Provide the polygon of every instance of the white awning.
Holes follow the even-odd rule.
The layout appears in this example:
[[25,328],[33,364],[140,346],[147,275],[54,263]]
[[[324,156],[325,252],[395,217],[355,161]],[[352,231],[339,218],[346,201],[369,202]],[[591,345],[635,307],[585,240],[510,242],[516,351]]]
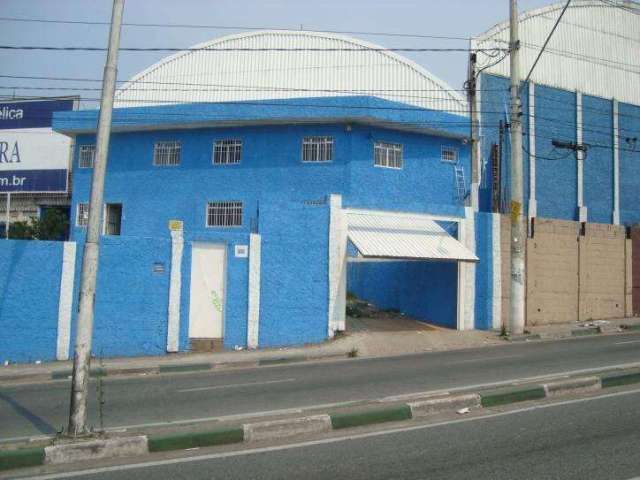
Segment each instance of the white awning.
[[421,215],[401,214],[374,212],[362,212],[348,211],[346,214],[348,226],[348,237],[363,257],[376,258],[387,258],[435,260],[479,261],[477,257],[465,246],[446,231],[432,219]]

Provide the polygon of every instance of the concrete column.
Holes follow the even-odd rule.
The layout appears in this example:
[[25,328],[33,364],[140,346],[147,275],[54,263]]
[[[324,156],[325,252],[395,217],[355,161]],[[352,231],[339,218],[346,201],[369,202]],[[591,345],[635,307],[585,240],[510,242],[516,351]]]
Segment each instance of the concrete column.
[[[584,166],[583,153],[579,152],[576,152],[577,164],[577,197],[578,221],[583,222],[587,222],[588,218],[588,214],[587,207],[584,202]],[[581,146],[583,142],[583,98],[581,92],[576,92],[576,143]]]
[[344,331],[346,327],[346,297],[347,263],[346,259],[347,239],[347,228],[345,216],[342,210],[342,197],[333,193],[329,198],[330,216],[329,241],[329,298],[328,321],[328,336],[332,338],[336,331]]
[[61,275],[59,301],[57,337],[56,356],[57,360],[69,360],[71,323],[76,256],[76,242],[64,242],[63,247],[62,270]]
[[492,284],[493,288],[492,301],[492,329],[500,329],[502,324],[502,269],[501,232],[501,215],[498,213],[492,213]]
[[261,272],[261,234],[250,234],[249,257],[249,281],[248,304],[247,333],[247,347],[251,349],[257,348],[259,344],[259,324]]
[[[475,328],[475,287],[476,265],[472,262],[458,262],[458,330],[470,330]],[[459,224],[459,241],[475,254],[476,253],[475,230],[475,213],[471,207],[465,207],[465,218]]]
[[179,352],[180,313],[181,281],[182,273],[182,258],[184,243],[182,229],[171,231],[171,248],[172,252],[170,278],[167,337],[167,352]]
[[620,157],[619,144],[620,146],[619,137],[619,103],[615,98],[613,101],[613,177],[613,191],[614,193],[613,198],[614,202],[612,218],[613,224],[618,225],[620,224]]
[[537,216],[536,183],[536,128],[535,105],[535,84],[531,81],[529,84],[529,100],[528,104],[529,118],[529,133],[528,140],[529,162],[529,189],[528,214],[529,222]]

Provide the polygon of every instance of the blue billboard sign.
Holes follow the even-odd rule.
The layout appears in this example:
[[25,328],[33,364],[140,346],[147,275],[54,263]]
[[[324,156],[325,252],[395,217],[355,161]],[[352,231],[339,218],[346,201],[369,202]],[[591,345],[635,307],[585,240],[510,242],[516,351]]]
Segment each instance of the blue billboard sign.
[[70,138],[52,131],[51,126],[53,112],[70,110],[74,108],[74,99],[53,99],[45,100],[0,103],[0,192],[30,192],[35,193],[66,192],[70,157]]

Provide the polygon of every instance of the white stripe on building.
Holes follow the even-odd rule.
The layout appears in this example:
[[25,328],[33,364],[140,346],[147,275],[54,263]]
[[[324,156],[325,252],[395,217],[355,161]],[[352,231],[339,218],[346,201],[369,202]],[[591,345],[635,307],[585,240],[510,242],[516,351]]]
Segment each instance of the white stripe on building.
[[249,253],[249,277],[248,308],[247,331],[247,347],[253,349],[258,347],[259,343],[259,322],[260,300],[261,266],[261,235],[253,233],[250,234]]
[[69,360],[71,322],[73,298],[74,279],[75,275],[76,247],[76,242],[64,242],[63,247],[62,268],[60,284],[57,337],[56,356],[57,360]]
[[167,336],[167,352],[178,352],[179,348],[180,314],[181,281],[182,271],[182,258],[184,242],[182,230],[171,230],[171,253],[172,251],[171,263],[169,297]]

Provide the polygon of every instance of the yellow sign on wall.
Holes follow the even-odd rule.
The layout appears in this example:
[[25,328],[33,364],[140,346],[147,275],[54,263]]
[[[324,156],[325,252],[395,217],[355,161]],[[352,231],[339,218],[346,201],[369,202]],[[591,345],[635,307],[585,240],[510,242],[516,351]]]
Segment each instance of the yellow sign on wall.
[[177,220],[169,220],[168,225],[170,230],[173,231],[182,231],[183,229],[183,221]]

